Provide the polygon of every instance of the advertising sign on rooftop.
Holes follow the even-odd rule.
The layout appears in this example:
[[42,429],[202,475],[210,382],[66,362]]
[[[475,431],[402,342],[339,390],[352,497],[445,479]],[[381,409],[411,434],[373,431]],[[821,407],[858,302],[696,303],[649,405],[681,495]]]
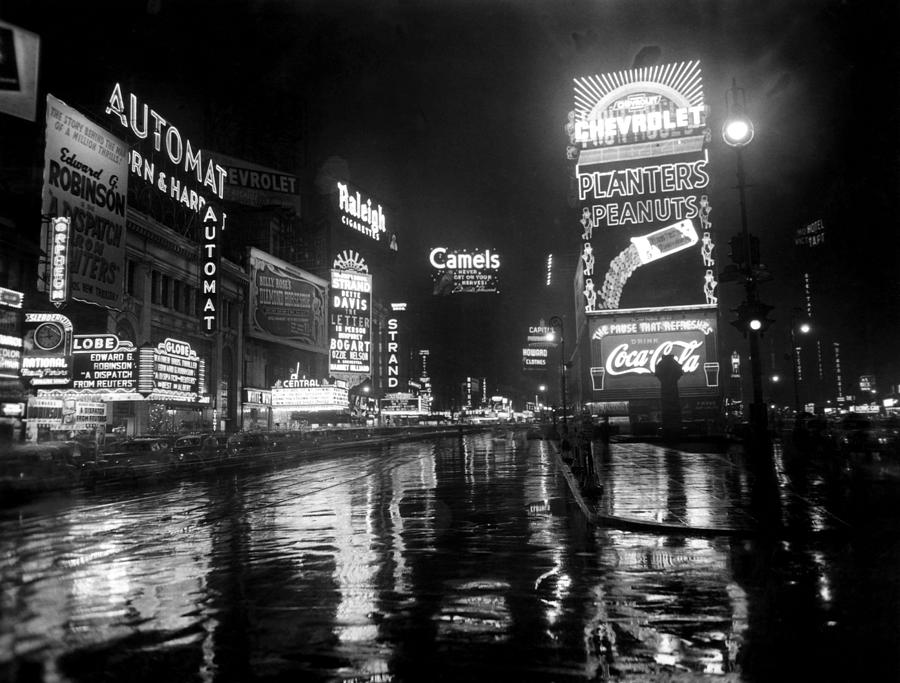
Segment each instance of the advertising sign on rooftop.
[[[126,210],[128,179],[128,148],[124,143],[52,95],[47,95],[46,136],[43,178],[42,213],[50,219],[53,229],[46,223],[42,226],[44,247],[52,260],[43,267],[42,279],[50,283],[51,300],[59,304],[69,298],[120,311],[123,305]],[[60,218],[69,218],[68,225],[61,224]]]
[[250,275],[250,296],[249,335],[261,339],[276,341],[304,350],[325,353],[327,347],[326,324],[327,296],[328,282],[255,248],[251,248],[249,253]]
[[575,202],[579,209],[577,223],[573,227],[583,244],[579,263],[585,311],[717,303],[714,246],[708,188],[710,182],[707,147],[710,137],[699,62],[694,61],[615,72],[575,79],[574,109],[568,117],[569,157],[575,167]]
[[457,250],[439,246],[431,249],[429,253],[429,263],[434,268],[433,277],[434,287],[432,292],[436,295],[446,295],[460,293],[499,293],[499,271],[501,264],[500,256],[491,249],[470,251],[466,249]]

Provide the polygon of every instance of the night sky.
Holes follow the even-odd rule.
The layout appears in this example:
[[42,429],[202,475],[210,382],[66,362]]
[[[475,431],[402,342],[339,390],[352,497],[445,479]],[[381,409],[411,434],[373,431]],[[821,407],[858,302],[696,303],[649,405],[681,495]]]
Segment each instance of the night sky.
[[[397,211],[413,284],[421,288],[420,345],[431,347],[436,386],[466,374],[489,375],[491,382],[520,385],[520,351],[526,326],[541,317],[574,314],[572,301],[538,305],[546,253],[576,254],[579,244],[567,198],[564,121],[572,105],[572,77],[699,58],[715,133],[725,113],[725,93],[733,78],[745,91],[757,138],[745,153],[750,231],[761,238],[763,259],[775,276],[760,294],[778,308],[773,316],[781,323],[767,335],[763,348],[786,348],[787,310],[803,301],[800,277],[806,258],[791,245],[794,229],[819,217],[825,221],[827,247],[814,255],[813,309],[824,339],[842,342],[846,376],[874,371],[883,387],[900,382],[896,207],[900,189],[897,78],[900,56],[894,35],[900,13],[896,3],[677,0],[352,2],[164,0],[70,3],[32,0],[0,3],[0,17],[43,36],[42,88],[98,120],[115,81],[138,91],[204,146],[313,179],[325,163],[345,163],[354,182]],[[427,249],[440,243],[498,250],[504,256],[502,294],[432,299],[426,264]],[[726,262],[727,238],[739,230],[734,152],[717,138],[711,148],[713,222],[719,237],[719,263]],[[723,353],[747,345],[726,323],[742,292],[734,285],[718,290],[723,307]]]

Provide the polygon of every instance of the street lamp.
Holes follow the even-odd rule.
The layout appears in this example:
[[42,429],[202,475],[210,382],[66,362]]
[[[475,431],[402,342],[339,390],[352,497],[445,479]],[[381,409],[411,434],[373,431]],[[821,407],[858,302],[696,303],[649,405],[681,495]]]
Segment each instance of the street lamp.
[[563,413],[563,432],[564,436],[568,436],[567,419],[566,390],[566,370],[567,364],[565,358],[565,351],[563,329],[563,320],[558,316],[552,316],[549,320],[548,324],[554,331],[547,335],[548,341],[554,341],[558,330],[560,349],[560,364],[559,368],[561,387],[561,397]]
[[801,402],[799,390],[800,374],[800,348],[797,343],[796,332],[803,334],[808,334],[811,330],[810,324],[804,320],[800,320],[798,315],[802,310],[795,307],[792,311],[790,331],[792,370],[794,389],[795,427],[799,429],[799,421],[801,410]]
[[762,377],[759,344],[759,337],[766,324],[765,314],[769,308],[760,302],[757,290],[757,279],[752,256],[754,250],[748,227],[745,196],[746,183],[741,150],[753,140],[754,132],[752,123],[745,113],[743,89],[737,88],[735,80],[726,97],[728,114],[722,131],[724,142],[735,149],[737,164],[737,177],[744,259],[742,263],[745,289],[745,300],[738,310],[740,321],[746,325],[746,333],[749,340],[753,400],[750,407],[750,421],[756,436],[764,440],[767,435],[767,420],[766,407],[762,397]]
[[538,393],[535,394],[535,405],[536,411],[540,410],[539,414],[542,415],[542,411],[540,408],[539,395],[544,393],[546,389],[546,385],[542,384],[538,386]]

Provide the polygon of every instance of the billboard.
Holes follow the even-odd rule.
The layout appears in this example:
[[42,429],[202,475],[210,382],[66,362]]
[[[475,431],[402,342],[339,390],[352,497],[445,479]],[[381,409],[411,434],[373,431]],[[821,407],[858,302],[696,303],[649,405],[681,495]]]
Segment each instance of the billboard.
[[569,138],[568,158],[574,163],[575,202],[578,209],[575,230],[581,243],[579,266],[584,283],[580,294],[586,311],[716,303],[714,241],[707,190],[710,181],[707,148],[710,137],[699,62],[692,61],[577,78],[574,83],[574,107],[566,127]]
[[126,211],[128,176],[128,148],[124,143],[52,95],[47,95],[46,138],[43,175],[42,214],[49,217],[50,224],[43,224],[42,245],[52,261],[44,264],[41,275],[50,285],[50,299],[59,306],[69,298],[120,311],[123,307]]
[[139,352],[139,375],[138,390],[152,401],[207,402],[206,391],[205,363],[188,342],[168,338],[154,346],[143,346]]
[[501,264],[500,256],[492,249],[478,250],[461,249],[457,250],[438,245],[429,251],[429,262],[433,269],[433,294],[438,295],[446,295],[460,293],[499,293],[499,271]]
[[371,327],[372,305],[372,275],[368,273],[368,267],[360,255],[351,250],[346,250],[335,258],[331,272],[331,285],[329,313],[329,363],[330,373],[348,381],[350,386],[355,386],[371,375]]
[[326,325],[327,295],[328,285],[326,281],[252,247],[249,251],[250,279],[250,301],[248,334],[255,338],[279,342],[303,350],[325,353],[327,348]]
[[40,37],[36,34],[22,29],[17,26],[0,21],[0,112],[8,114],[31,121],[36,118],[40,48]]
[[549,353],[547,348],[522,348],[523,371],[543,371],[547,369],[548,365],[548,355]]
[[596,401],[659,398],[660,384],[654,373],[657,365],[664,356],[673,356],[684,372],[677,385],[682,397],[716,396],[719,392],[719,367],[717,347],[717,313],[714,305],[702,305],[651,309],[640,309],[594,313],[589,318],[592,399]]

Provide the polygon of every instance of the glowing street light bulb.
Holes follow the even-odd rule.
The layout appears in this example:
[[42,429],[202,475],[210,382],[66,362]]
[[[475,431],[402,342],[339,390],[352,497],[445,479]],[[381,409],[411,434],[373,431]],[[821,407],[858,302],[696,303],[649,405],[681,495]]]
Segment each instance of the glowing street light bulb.
[[749,322],[749,326],[751,330],[757,331],[762,328],[762,321],[758,319],[751,319]]
[[738,115],[728,119],[724,125],[722,133],[724,141],[729,145],[735,147],[744,147],[752,141],[754,134],[754,129],[752,123],[748,118]]
[[803,324],[802,322],[799,328],[799,331],[804,334],[809,333],[811,329],[811,327],[808,323],[804,322]]
[[551,342],[555,340],[555,336],[554,332],[550,332],[546,333],[545,338],[547,341],[551,341]]

